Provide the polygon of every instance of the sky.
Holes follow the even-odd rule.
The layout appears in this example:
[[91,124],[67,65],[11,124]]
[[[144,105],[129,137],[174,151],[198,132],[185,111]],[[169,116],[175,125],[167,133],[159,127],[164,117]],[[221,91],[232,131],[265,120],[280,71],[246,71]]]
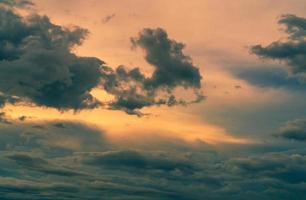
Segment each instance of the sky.
[[180,199],[188,200],[209,199],[306,199],[306,102],[306,0],[238,0],[234,1],[192,0],[158,0],[154,1],[136,0],[32,0],[0,0],[0,195],[2,199]]

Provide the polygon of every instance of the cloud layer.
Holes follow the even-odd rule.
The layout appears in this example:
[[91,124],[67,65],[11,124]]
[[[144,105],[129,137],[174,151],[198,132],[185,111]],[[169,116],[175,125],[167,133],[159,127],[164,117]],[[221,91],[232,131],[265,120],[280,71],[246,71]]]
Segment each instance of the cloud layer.
[[251,147],[241,147],[237,152],[230,150],[219,150],[200,141],[192,144],[173,138],[160,138],[152,144],[134,144],[123,147],[107,140],[102,131],[91,128],[84,124],[61,121],[30,123],[0,124],[0,166],[0,194],[3,199],[52,199],[56,198],[67,199],[147,199],[170,200],[178,199],[191,200],[212,199],[216,200],[235,199],[303,199],[306,195],[305,191],[306,173],[304,167],[306,160],[304,148],[295,147],[290,151],[278,150],[270,144],[263,146],[258,145],[255,149],[262,151],[253,151]]

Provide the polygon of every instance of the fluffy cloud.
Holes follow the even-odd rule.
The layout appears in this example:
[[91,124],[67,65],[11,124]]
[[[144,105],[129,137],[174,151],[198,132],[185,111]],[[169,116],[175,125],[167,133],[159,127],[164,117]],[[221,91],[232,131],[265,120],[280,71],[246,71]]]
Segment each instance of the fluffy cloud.
[[[105,65],[102,60],[92,57],[80,57],[73,53],[73,48],[81,44],[88,34],[88,30],[76,26],[69,28],[53,24],[48,17],[34,14],[25,17],[18,14],[14,8],[30,5],[30,1],[19,1],[0,1],[0,8],[0,103],[0,107],[7,103],[33,103],[38,106],[52,107],[62,110],[71,109],[78,110],[98,107],[104,104],[93,97],[90,92],[94,88],[98,87],[102,88],[115,97],[114,101],[105,105],[112,109],[120,109],[132,114],[141,114],[138,110],[146,106],[159,105],[168,105],[185,104],[185,100],[177,100],[173,93],[175,87],[180,87],[195,89],[197,98],[194,102],[198,102],[204,98],[199,92],[201,76],[198,69],[192,63],[190,58],[182,53],[184,45],[168,39],[166,32],[161,29],[146,29],[140,33],[139,38],[133,38],[133,44],[143,47],[147,53],[146,60],[155,67],[152,77],[147,78],[141,72],[139,68],[128,70],[121,65],[115,70]],[[168,95],[163,98],[159,98],[159,90],[164,90]]]
[[[119,66],[115,71],[108,69],[108,74],[104,78],[104,89],[115,96],[116,100],[110,104],[112,109],[123,109],[127,112],[133,114],[141,114],[134,111],[146,106],[157,105],[166,105],[171,106],[180,104],[185,105],[202,101],[204,97],[201,93],[201,76],[198,68],[193,65],[191,58],[183,53],[184,44],[175,41],[168,38],[166,31],[160,28],[154,29],[145,28],[139,34],[139,36],[131,39],[132,43],[135,47],[141,47],[145,52],[145,60],[155,68],[150,78],[142,74],[139,68],[127,69],[123,66]],[[182,99],[177,99],[173,93],[173,90],[178,87],[181,87],[185,89],[192,89],[194,92],[194,100],[187,101]],[[159,92],[164,92],[166,95],[161,96]]]
[[305,68],[306,56],[306,18],[298,17],[294,15],[283,15],[279,21],[279,25],[280,24],[285,26],[285,32],[289,35],[286,41],[276,41],[265,47],[261,45],[256,45],[251,48],[251,52],[263,58],[266,58],[283,61],[289,66],[290,72],[294,74],[298,74],[305,78],[306,66]]
[[148,88],[156,88],[160,87],[171,88],[178,86],[183,86],[187,88],[189,87],[194,88],[200,88],[201,84],[201,76],[198,68],[193,65],[191,58],[185,55],[182,51],[184,47],[184,44],[177,42],[173,40],[169,39],[167,33],[163,29],[157,28],[159,29],[145,29],[140,33],[138,37],[130,39],[134,46],[138,46],[143,48],[145,52],[145,58],[147,62],[154,66],[155,70],[152,75],[153,76],[146,81],[145,86]]
[[52,24],[46,16],[31,15],[25,18],[21,17],[12,10],[4,7],[0,7],[1,23],[0,31],[1,39],[0,44],[1,48],[0,53],[0,91],[7,96],[11,97],[17,97],[19,101],[28,102],[32,102],[39,106],[43,106],[54,107],[60,109],[74,109],[91,108],[96,107],[99,103],[90,95],[89,91],[99,83],[100,73],[100,66],[104,63],[96,58],[78,57],[70,51],[76,45],[81,44],[87,33],[87,30],[78,27],[74,27],[70,29]]

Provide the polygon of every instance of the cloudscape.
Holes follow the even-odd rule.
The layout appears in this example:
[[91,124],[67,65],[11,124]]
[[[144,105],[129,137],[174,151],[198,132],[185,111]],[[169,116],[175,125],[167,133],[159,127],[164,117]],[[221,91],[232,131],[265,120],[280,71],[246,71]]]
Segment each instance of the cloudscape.
[[258,200],[302,200],[306,198],[306,6],[305,0],[238,0],[234,1],[192,0],[147,1],[143,0],[42,0],[0,0],[0,199],[7,200],[99,199],[130,200]]

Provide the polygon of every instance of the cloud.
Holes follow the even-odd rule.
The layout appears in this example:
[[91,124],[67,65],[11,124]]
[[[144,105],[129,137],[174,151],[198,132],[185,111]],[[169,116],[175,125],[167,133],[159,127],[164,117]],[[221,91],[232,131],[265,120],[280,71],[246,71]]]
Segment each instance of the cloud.
[[[272,143],[259,144],[254,148],[247,145],[227,148],[221,150],[214,146],[210,146],[200,142],[192,144],[170,138],[162,138],[152,139],[155,145],[149,145],[142,141],[141,145],[123,147],[106,139],[101,131],[91,128],[84,124],[63,121],[37,122],[36,126],[44,127],[41,129],[33,128],[33,123],[21,123],[17,120],[13,126],[0,126],[0,196],[4,199],[12,200],[21,199],[55,199],[59,197],[69,199],[147,199],[170,200],[174,199],[189,200],[202,200],[204,193],[206,199],[222,200],[231,199],[276,199],[304,199],[306,195],[305,191],[306,173],[303,167],[306,163],[304,146],[292,145],[289,150],[272,147]],[[61,123],[65,128],[55,126]],[[236,152],[231,148],[238,148]]]
[[145,53],[145,57],[146,61],[152,65],[155,69],[153,73],[151,78],[146,81],[145,86],[149,88],[156,88],[160,87],[171,88],[178,86],[183,86],[187,88],[189,87],[194,88],[201,88],[201,76],[198,68],[194,66],[190,57],[185,55],[182,50],[186,46],[182,43],[180,43],[173,40],[169,39],[167,34],[164,29],[159,28],[155,29],[151,29],[147,28],[140,32],[138,37],[131,39],[133,45],[136,47],[138,46],[144,49]]
[[102,20],[102,23],[105,24],[112,20],[116,15],[114,14],[109,15],[105,16]]
[[0,123],[8,124],[12,124],[11,123],[7,118],[6,113],[2,112],[0,112]]
[[290,14],[286,14],[288,15],[283,15],[281,19],[279,20],[279,24],[285,25],[286,29],[285,30],[286,33],[290,34],[290,38],[294,40],[304,40],[306,35],[306,19],[301,17],[297,17],[297,16]]
[[275,60],[284,61],[289,67],[290,73],[295,74],[299,74],[305,78],[306,69],[305,65],[306,59],[306,19],[301,17],[296,17],[298,16],[287,14],[289,15],[283,15],[278,22],[280,25],[284,25],[285,27],[284,31],[288,34],[287,41],[276,41],[272,43],[265,47],[261,45],[256,45],[251,47],[251,52],[261,57]]
[[71,184],[54,183],[48,184],[50,183],[43,183],[35,181],[27,180],[19,180],[14,178],[0,177],[1,181],[0,186],[1,189],[0,194],[3,199],[8,200],[12,200],[35,199],[51,199],[60,197],[55,195],[58,194],[62,198],[73,198],[77,199],[78,197],[79,188],[78,188]]
[[77,172],[70,170],[54,165],[43,159],[42,158],[32,157],[28,155],[24,154],[14,154],[6,156],[9,159],[14,161],[19,165],[24,168],[38,172],[42,172],[42,173],[55,175],[62,176],[73,176],[82,175]]
[[[144,29],[137,38],[132,39],[133,45],[143,47],[147,53],[146,60],[155,67],[152,77],[146,78],[138,67],[128,71],[124,66],[120,66],[114,70],[106,65],[102,60],[94,57],[81,57],[72,52],[75,47],[81,45],[88,34],[88,30],[76,26],[68,27],[60,26],[52,23],[47,16],[41,16],[34,13],[27,16],[20,16],[14,8],[23,5],[31,4],[31,1],[3,1],[0,5],[0,78],[0,106],[10,103],[19,103],[34,104],[38,106],[56,108],[60,110],[66,110],[71,109],[76,110],[96,108],[103,105],[111,109],[123,110],[130,114],[140,114],[140,108],[155,105],[166,105],[171,106],[181,104],[186,105],[185,101],[175,97],[173,91],[175,87],[193,88],[197,97],[192,103],[197,103],[203,99],[203,95],[199,94],[201,76],[198,69],[192,64],[191,59],[182,52],[184,45],[169,39],[166,32],[161,29]],[[101,102],[91,95],[91,90],[98,87],[115,96],[114,102]],[[159,90],[167,91],[166,97],[159,97]]]
[[[244,60],[239,60],[229,57],[224,61],[219,64],[223,66],[222,70],[226,70],[229,75],[233,75],[233,85],[240,81],[239,85],[243,86],[243,90],[240,89],[241,97],[232,94],[231,98],[235,99],[244,98],[244,104],[239,104],[229,101],[223,101],[221,106],[206,106],[201,112],[204,119],[209,122],[224,127],[233,134],[243,136],[241,135],[259,139],[259,135],[263,139],[267,137],[284,123],[290,120],[304,117],[306,113],[305,111],[306,105],[302,100],[306,98],[305,93],[306,86],[300,74],[288,74],[285,66],[281,64],[277,64],[261,63],[260,61]],[[245,96],[247,94],[254,94],[252,98]]]
[[286,123],[287,124],[282,127],[281,127],[279,131],[276,135],[277,136],[287,139],[291,140],[302,141],[306,141],[306,119],[295,119],[297,120],[290,121]]
[[261,66],[253,66],[242,68],[237,68],[232,71],[233,74],[239,78],[245,80],[251,84],[259,87],[266,88],[274,88],[279,89],[281,88],[286,89],[292,91],[300,90],[304,90],[306,89],[306,85],[302,83],[301,77],[292,75],[288,77],[288,73],[284,70],[280,68],[275,66],[265,65],[264,66],[260,65]]
[[104,63],[96,58],[82,57],[77,56],[70,51],[75,46],[81,44],[88,32],[87,30],[78,27],[74,27],[70,29],[52,24],[46,16],[32,15],[24,18],[9,9],[0,6],[1,24],[0,33],[1,37],[0,64],[0,68],[1,72],[0,91],[7,96],[12,97],[18,97],[20,101],[27,102],[32,102],[39,106],[43,106],[52,107],[60,109],[73,109],[92,108],[98,106],[99,102],[92,97],[89,92],[94,87],[99,83],[100,73],[100,66]]
[[92,165],[109,167],[114,168],[129,168],[143,170],[159,170],[168,171],[179,170],[183,172],[192,172],[195,167],[190,163],[188,161],[176,160],[169,158],[162,158],[162,156],[157,155],[145,154],[141,152],[132,150],[122,150],[120,151],[112,151],[99,154],[87,155],[86,158],[85,163]]
[[1,4],[11,7],[24,8],[29,7],[34,5],[32,1],[30,0],[0,0],[0,4]]
[[[85,124],[69,122],[70,121],[63,121],[32,123],[23,123],[11,121],[11,126],[0,126],[0,151],[6,151],[21,150],[22,152],[37,151],[50,155],[68,155],[77,150],[80,151],[100,151],[109,145],[104,141],[103,131],[92,128]],[[58,126],[60,123],[62,126]],[[63,125],[66,128],[62,128]]]
[[[152,65],[154,69],[151,76],[147,77],[141,72],[139,68],[134,68],[129,70],[124,66],[119,66],[115,71],[109,70],[108,74],[105,78],[103,86],[106,91],[116,96],[116,101],[111,103],[111,108],[116,109],[122,109],[129,113],[140,114],[134,111],[146,106],[159,105],[166,105],[170,106],[179,105],[184,105],[201,102],[204,98],[200,90],[201,88],[201,77],[199,69],[193,65],[191,58],[183,53],[184,44],[180,43],[168,38],[166,31],[160,28],[154,29],[146,28],[141,31],[138,36],[131,39],[132,43],[134,47],[141,47],[145,52],[145,58],[148,63]],[[181,87],[185,89],[190,89],[194,91],[194,100],[188,101],[181,99],[177,99],[174,93],[174,88]],[[164,92],[164,97],[161,97],[160,92]]]
[[305,156],[297,154],[293,155],[289,155],[278,153],[271,153],[273,154],[268,154],[261,157],[253,157],[253,156],[246,158],[235,158],[229,161],[229,165],[232,167],[237,167],[240,173],[244,174],[247,176],[253,176],[255,175],[265,177],[269,177],[277,179],[286,182],[295,184],[298,183],[304,183],[306,180],[306,170],[302,167],[306,162]]

